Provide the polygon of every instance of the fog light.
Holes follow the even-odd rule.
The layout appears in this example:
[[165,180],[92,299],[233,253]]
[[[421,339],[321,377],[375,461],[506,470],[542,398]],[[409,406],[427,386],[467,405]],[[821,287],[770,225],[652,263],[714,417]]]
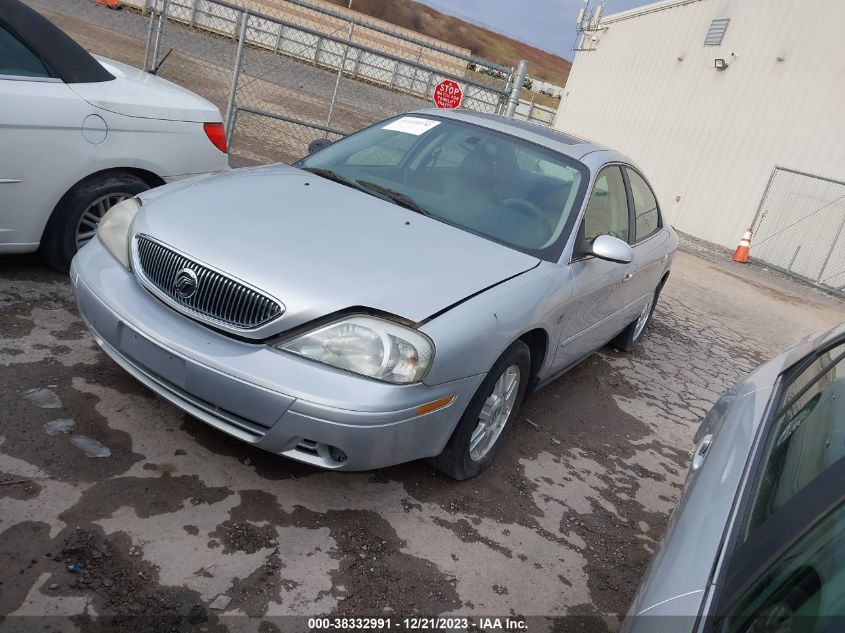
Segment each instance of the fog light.
[[333,446],[329,446],[328,449],[330,457],[335,461],[339,463],[345,462],[348,458],[345,452],[338,448]]

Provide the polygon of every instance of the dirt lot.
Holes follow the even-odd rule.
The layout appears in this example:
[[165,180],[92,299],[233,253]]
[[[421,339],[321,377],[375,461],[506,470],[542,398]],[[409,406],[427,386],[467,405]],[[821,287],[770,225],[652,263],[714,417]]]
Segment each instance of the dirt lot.
[[[67,280],[32,257],[6,257],[0,269],[0,614],[73,616],[56,621],[73,630],[100,630],[106,625],[92,615],[117,616],[109,625],[135,631],[192,627],[217,630],[290,630],[302,620],[255,621],[231,616],[467,614],[578,617],[578,630],[613,630],[632,597],[681,487],[695,425],[719,393],[756,365],[796,338],[844,319],[842,303],[767,274],[679,253],[643,349],[629,356],[607,348],[535,396],[524,408],[507,448],[493,468],[476,480],[457,484],[419,462],[363,474],[325,473],[245,446],[187,416],[141,387],[100,352],[77,317]],[[55,401],[35,402],[27,391],[44,387]],[[69,433],[57,432],[55,420],[74,420]],[[90,457],[83,451],[106,447],[109,457]],[[534,624],[532,631],[561,626],[560,622]],[[128,617],[141,614],[162,616],[154,622]]]

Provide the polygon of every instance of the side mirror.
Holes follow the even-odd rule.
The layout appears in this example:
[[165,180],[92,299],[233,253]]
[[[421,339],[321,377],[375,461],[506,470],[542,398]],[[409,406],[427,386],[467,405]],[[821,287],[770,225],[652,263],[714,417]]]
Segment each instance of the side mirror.
[[593,241],[589,251],[593,255],[598,258],[610,261],[626,264],[632,262],[634,257],[633,251],[628,243],[618,238],[608,235],[599,235]]
[[308,155],[312,154],[327,147],[334,142],[326,138],[319,138],[310,142],[308,146]]

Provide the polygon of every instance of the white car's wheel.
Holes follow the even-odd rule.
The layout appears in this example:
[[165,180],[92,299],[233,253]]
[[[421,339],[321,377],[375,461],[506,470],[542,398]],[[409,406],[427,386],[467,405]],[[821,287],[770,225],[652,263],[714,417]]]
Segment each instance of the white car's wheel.
[[99,222],[111,206],[123,200],[149,189],[149,185],[139,177],[126,173],[107,173],[84,180],[61,199],[49,221],[42,240],[41,249],[50,265],[61,271],[68,271],[71,261],[77,250],[95,236]]

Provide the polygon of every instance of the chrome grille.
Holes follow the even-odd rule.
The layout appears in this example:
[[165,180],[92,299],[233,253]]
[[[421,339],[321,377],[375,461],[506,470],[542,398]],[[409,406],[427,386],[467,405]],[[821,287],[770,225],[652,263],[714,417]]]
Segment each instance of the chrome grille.
[[[204,266],[144,235],[137,235],[136,261],[144,278],[172,302],[201,318],[242,330],[251,330],[269,322],[281,315],[284,309],[277,301],[221,273]],[[196,276],[196,293],[185,299],[176,292],[177,274],[185,268],[190,269]]]

